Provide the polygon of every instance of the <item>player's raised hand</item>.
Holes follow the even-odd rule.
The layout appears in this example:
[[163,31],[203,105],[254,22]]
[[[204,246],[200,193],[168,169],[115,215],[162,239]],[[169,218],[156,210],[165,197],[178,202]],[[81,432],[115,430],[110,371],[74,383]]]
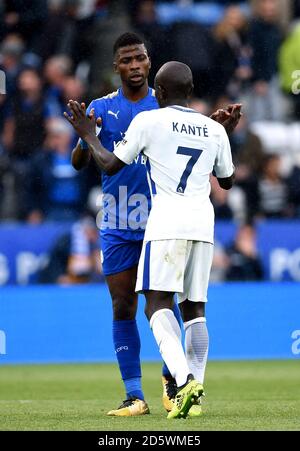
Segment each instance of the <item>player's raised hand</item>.
[[[96,124],[99,128],[101,126],[102,122],[102,121],[101,117],[97,117],[99,118],[96,118]],[[86,115],[86,106],[84,102],[83,103],[82,101],[81,106],[85,113]],[[94,113],[90,112],[87,116],[91,119],[93,119]]]
[[241,111],[242,105],[243,104],[229,104],[226,109],[220,109],[213,113],[210,117],[214,120],[222,124],[226,130],[228,134],[232,133],[233,131],[236,127],[242,115]]
[[86,116],[85,104],[80,104],[76,101],[70,100],[67,105],[70,111],[71,115],[64,111],[64,116],[73,127],[81,138],[85,139],[86,136],[95,134],[96,124],[94,109],[91,110],[88,116]]

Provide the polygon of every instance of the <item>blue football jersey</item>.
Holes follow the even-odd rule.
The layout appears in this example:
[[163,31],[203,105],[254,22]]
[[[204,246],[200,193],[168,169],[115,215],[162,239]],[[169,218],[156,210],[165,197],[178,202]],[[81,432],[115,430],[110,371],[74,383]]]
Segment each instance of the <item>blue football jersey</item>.
[[[103,206],[103,214],[101,226],[102,235],[106,232],[119,234],[129,238],[139,240],[143,238],[149,211],[151,207],[151,197],[147,177],[146,159],[143,155],[139,155],[136,161],[120,170],[116,175],[109,176],[102,172]],[[98,99],[92,101],[87,110],[87,114],[94,107],[96,118],[101,117],[102,121],[101,129],[98,135],[104,147],[112,152],[117,144],[124,139],[127,130],[133,118],[142,111],[157,109],[158,105],[153,88],[149,88],[147,96],[136,102],[132,102],[125,97],[121,87],[117,91]],[[83,148],[87,144],[82,142]]]

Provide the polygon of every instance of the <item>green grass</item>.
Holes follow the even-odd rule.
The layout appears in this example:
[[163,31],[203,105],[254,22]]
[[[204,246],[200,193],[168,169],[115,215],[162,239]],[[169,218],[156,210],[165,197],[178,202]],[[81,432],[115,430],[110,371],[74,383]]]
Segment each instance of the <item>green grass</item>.
[[218,362],[209,362],[206,376],[204,414],[201,418],[182,420],[166,420],[166,414],[161,406],[160,364],[143,364],[143,386],[152,414],[141,417],[123,418],[107,417],[106,412],[112,408],[117,407],[124,398],[123,391],[116,365],[64,365],[24,366],[0,366],[0,430],[131,430],[142,431],[161,430],[165,431],[240,430],[300,430],[300,362],[296,360],[286,361]]

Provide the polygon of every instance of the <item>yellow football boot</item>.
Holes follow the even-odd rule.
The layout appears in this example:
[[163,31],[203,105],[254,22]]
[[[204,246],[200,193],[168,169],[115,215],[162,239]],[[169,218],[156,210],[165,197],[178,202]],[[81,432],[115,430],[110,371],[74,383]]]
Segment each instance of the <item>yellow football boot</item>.
[[199,417],[201,416],[203,412],[202,413],[202,408],[201,404],[200,399],[199,399],[197,404],[192,405],[188,413],[188,416],[191,417]]
[[149,407],[145,401],[135,398],[130,398],[126,400],[115,410],[112,410],[107,413],[108,416],[136,416],[148,414],[150,413]]
[[197,403],[203,392],[203,386],[194,379],[192,375],[189,375],[186,384],[180,389],[175,397],[174,406],[167,416],[168,419],[186,418],[190,409],[192,405]]
[[166,377],[167,376],[162,376],[162,381],[163,391],[162,400],[163,406],[167,412],[171,411],[174,405],[174,400],[177,393],[177,388],[176,381],[172,376]]

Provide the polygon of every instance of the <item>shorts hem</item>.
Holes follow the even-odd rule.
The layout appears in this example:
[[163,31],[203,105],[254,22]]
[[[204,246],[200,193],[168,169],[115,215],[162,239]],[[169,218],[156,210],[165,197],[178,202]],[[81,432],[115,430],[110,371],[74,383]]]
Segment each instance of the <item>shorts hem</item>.
[[135,292],[139,293],[143,293],[145,291],[160,291],[164,292],[179,293],[179,294],[182,292],[171,289],[165,288],[164,288],[149,286],[149,288],[140,288],[135,290]]
[[[191,299],[187,297],[184,298],[186,299],[181,300],[178,296],[178,304],[179,304],[183,302],[187,299],[191,302],[198,302],[207,303],[207,298],[203,299]],[[180,293],[179,294],[180,296]]]
[[135,263],[133,263],[129,265],[127,265],[121,268],[118,268],[117,270],[109,271],[105,271],[103,268],[103,272],[104,276],[108,276],[117,274],[123,272],[132,268],[138,265],[138,261]]

